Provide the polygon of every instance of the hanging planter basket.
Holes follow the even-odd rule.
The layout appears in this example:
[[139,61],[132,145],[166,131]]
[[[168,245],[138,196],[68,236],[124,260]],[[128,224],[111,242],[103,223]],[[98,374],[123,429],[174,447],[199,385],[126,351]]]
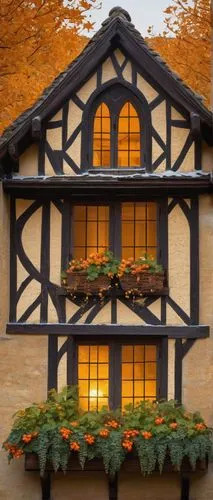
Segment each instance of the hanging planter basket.
[[136,274],[124,274],[120,280],[121,287],[124,292],[132,290],[136,290],[138,294],[142,293],[143,294],[147,293],[149,294],[153,293],[162,292],[165,290],[165,276],[164,272],[151,273],[147,271]]
[[101,275],[93,281],[89,281],[87,278],[87,273],[83,272],[75,272],[73,271],[72,273],[68,273],[67,276],[67,287],[69,291],[69,292],[74,293],[95,294],[100,293],[100,292],[109,288],[111,281],[108,276],[102,275]]

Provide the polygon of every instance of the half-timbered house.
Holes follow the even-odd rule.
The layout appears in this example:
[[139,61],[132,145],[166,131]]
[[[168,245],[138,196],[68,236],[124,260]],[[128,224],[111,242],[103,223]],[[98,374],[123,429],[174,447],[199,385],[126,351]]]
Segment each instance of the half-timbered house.
[[[79,383],[82,408],[91,409],[91,392],[97,408],[107,403],[113,408],[143,399],[165,398],[183,401],[190,410],[199,409],[212,425],[213,342],[210,333],[213,322],[213,270],[212,251],[213,243],[212,186],[211,178],[213,134],[211,113],[204,106],[201,98],[193,93],[148,46],[134,26],[128,13],[121,8],[114,8],[100,29],[80,55],[50,86],[32,108],[19,117],[3,134],[0,145],[2,184],[1,211],[1,334],[1,419],[4,438],[10,423],[10,415],[33,400],[45,399],[47,389]],[[137,257],[147,252],[155,256],[166,272],[167,283],[162,292],[147,295],[144,305],[123,295],[118,287],[113,287],[102,301],[91,295],[85,303],[81,296],[68,294],[61,286],[61,271],[66,269],[71,256],[86,257],[89,253],[110,248],[118,258]],[[60,473],[43,483],[43,499],[106,499],[132,500],[137,498],[165,500],[188,499],[189,482],[174,473],[143,478],[138,471],[122,472],[110,486],[103,471],[84,471],[75,471],[63,478]],[[38,473],[25,472],[21,461],[8,470],[4,455],[2,459],[0,499],[35,500],[41,498]],[[209,466],[208,471],[191,474],[191,500],[210,500],[213,494],[213,477]],[[97,366],[101,365],[102,375],[98,378]],[[86,366],[82,380],[82,359]],[[92,374],[92,363],[97,375]],[[126,370],[120,369],[126,363]]]

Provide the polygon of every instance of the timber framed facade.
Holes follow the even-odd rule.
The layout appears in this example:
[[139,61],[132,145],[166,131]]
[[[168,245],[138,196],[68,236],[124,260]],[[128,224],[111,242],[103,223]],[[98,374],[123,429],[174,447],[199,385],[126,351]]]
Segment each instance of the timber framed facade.
[[[22,405],[21,390],[27,403],[31,397],[36,377],[35,398],[45,397],[45,390],[79,382],[80,346],[87,346],[89,374],[92,363],[98,367],[99,358],[91,362],[92,347],[109,349],[108,361],[102,361],[107,400],[111,408],[121,406],[122,398],[134,401],[139,397],[175,399],[193,409],[198,404],[211,424],[212,402],[207,400],[211,392],[213,346],[211,336],[213,321],[211,302],[213,268],[209,252],[213,242],[212,193],[211,177],[213,134],[211,113],[203,106],[202,101],[173,74],[157,54],[152,52],[132,24],[128,12],[116,7],[83,52],[58,78],[35,105],[15,122],[2,137],[0,145],[2,180],[2,221],[5,237],[1,245],[6,264],[2,268],[2,280],[5,284],[5,297],[3,301],[1,333],[5,345],[14,345],[11,357],[20,359],[20,385],[16,399],[16,380],[7,381],[7,367],[1,374],[10,391],[11,409]],[[101,302],[95,294],[85,300],[81,295],[72,296],[61,285],[61,275],[77,252],[84,257],[101,248],[110,248],[118,259],[130,253],[138,258],[140,252],[152,252],[166,272],[167,284],[163,293],[147,294],[143,306],[132,297],[125,297],[120,288],[113,286]],[[75,474],[76,487],[71,498],[93,497],[93,488],[96,481],[98,499],[127,500],[133,487],[133,499],[141,492],[147,500],[154,497],[161,483],[162,493],[158,500],[189,499],[189,476],[181,476],[181,488],[172,475],[162,480],[156,476],[153,484],[133,473],[134,483],[126,481],[123,473],[106,487],[106,479],[93,470],[89,476],[76,470]],[[122,379],[122,351],[129,346],[132,358],[123,362],[142,373],[133,379],[132,392],[123,394],[126,380]],[[68,493],[71,474],[66,479],[54,480],[53,490],[54,498],[63,499]],[[206,500],[212,479],[211,470],[206,484],[201,476],[196,500]],[[50,473],[42,482],[42,499],[51,500]],[[26,497],[16,495],[16,500],[29,497],[31,485],[29,475],[26,481]],[[144,360],[138,359],[138,345],[145,355]],[[197,488],[196,474],[192,480],[192,492]],[[81,397],[89,406],[89,392]],[[39,495],[36,482],[34,500]],[[29,354],[32,373],[26,361]],[[85,486],[80,484],[84,475]],[[197,369],[202,373],[199,381]],[[89,376],[87,383],[93,387]],[[149,355],[150,344],[154,349]]]

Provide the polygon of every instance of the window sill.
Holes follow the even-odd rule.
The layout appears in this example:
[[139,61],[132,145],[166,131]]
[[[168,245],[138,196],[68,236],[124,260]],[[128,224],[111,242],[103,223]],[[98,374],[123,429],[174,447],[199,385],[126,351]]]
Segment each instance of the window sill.
[[128,175],[129,176],[134,175],[141,175],[145,173],[147,169],[143,168],[135,167],[128,168],[130,167],[120,167],[116,169],[114,168],[106,168],[102,167],[104,168],[89,168],[87,172],[88,172],[88,174],[98,175],[103,174],[109,176],[118,176],[120,177]]

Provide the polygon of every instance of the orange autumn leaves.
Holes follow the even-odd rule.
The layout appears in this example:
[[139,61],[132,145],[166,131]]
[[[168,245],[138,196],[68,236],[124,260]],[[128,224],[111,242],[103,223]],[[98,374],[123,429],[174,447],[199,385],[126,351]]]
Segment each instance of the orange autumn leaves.
[[1,0],[0,5],[1,28],[0,43],[0,58],[1,62],[0,73],[0,132],[22,112],[33,104],[42,92],[61,71],[81,52],[88,40],[82,33],[86,33],[92,29],[93,25],[88,14],[92,8],[98,5],[98,0],[72,0],[66,3],[61,0],[35,0],[27,2],[18,2],[14,0]]
[[162,34],[155,36],[153,25],[149,28],[148,32],[151,37],[147,39],[150,46],[157,51],[173,70],[196,92],[204,97],[206,106],[210,106],[211,81],[211,33],[212,29],[211,12],[211,0],[172,0],[168,1],[169,7],[164,11],[165,15],[164,21],[165,25],[165,29]]

